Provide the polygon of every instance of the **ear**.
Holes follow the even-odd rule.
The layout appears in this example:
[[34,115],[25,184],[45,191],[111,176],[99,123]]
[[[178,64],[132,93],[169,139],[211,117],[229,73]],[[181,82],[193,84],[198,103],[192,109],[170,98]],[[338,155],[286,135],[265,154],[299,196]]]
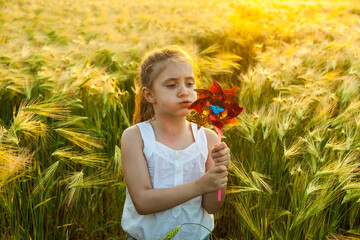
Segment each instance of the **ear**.
[[149,89],[146,87],[144,87],[141,89],[142,93],[142,94],[146,100],[148,102],[152,104],[156,102],[153,92]]

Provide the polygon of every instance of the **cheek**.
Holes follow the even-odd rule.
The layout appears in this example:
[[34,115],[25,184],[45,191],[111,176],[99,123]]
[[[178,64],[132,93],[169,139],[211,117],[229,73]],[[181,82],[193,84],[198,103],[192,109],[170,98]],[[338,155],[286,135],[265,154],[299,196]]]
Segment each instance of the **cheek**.
[[196,100],[197,99],[197,95],[195,91],[191,91],[190,90],[189,95],[193,100]]

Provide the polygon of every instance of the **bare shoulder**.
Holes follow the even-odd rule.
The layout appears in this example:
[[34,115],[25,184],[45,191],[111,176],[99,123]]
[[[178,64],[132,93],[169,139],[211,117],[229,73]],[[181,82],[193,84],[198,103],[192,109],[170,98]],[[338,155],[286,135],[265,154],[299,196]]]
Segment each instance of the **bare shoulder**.
[[204,128],[207,140],[208,149],[210,150],[218,141],[218,138],[215,132],[210,129],[206,128]]
[[135,125],[131,126],[124,130],[124,131],[121,138],[121,145],[127,145],[128,142],[130,144],[128,145],[138,146],[142,146],[143,144],[140,131],[138,127]]

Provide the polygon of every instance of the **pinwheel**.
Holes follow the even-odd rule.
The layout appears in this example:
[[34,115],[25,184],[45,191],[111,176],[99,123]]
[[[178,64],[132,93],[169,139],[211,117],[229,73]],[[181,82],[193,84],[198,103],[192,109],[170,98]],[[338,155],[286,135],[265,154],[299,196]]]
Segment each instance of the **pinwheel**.
[[[239,124],[235,117],[245,110],[237,104],[236,97],[236,85],[231,89],[226,89],[222,90],[219,84],[212,78],[213,84],[209,91],[205,89],[194,89],[198,94],[198,99],[189,106],[188,109],[194,109],[197,113],[198,111],[197,124],[199,130],[201,126],[211,124],[213,125],[218,134],[218,143],[221,143],[221,137],[223,136],[222,127],[226,124]],[[221,201],[221,188],[218,192],[218,201]]]

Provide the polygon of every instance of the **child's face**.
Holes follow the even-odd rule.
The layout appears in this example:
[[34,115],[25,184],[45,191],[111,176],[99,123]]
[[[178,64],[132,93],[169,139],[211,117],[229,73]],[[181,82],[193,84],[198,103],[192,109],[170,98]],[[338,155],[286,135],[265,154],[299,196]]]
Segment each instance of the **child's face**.
[[196,87],[194,74],[193,69],[190,63],[184,61],[176,60],[168,60],[165,68],[158,76],[155,80],[153,84],[152,94],[154,100],[153,104],[154,108],[156,114],[165,114],[177,116],[186,116],[192,111],[187,109],[197,98],[196,93],[194,90]]

